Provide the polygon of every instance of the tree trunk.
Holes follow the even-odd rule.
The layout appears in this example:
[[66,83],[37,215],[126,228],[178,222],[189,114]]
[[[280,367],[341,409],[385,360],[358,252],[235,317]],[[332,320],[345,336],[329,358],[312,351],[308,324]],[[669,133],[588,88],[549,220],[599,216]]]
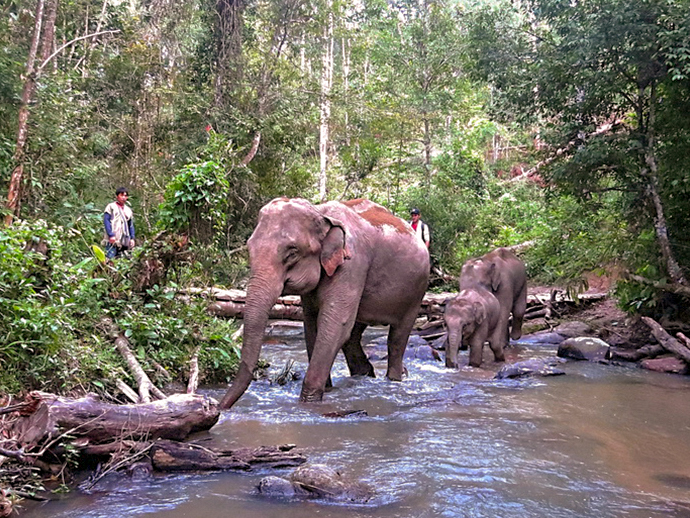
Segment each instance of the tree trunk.
[[[209,306],[209,312],[219,317],[234,318],[244,318],[246,294],[243,290],[207,290],[197,289],[186,291],[192,295],[198,295],[207,296],[215,299]],[[302,320],[301,296],[280,296],[269,310],[268,315],[269,319]],[[453,293],[426,293],[420,305],[419,317],[436,317],[443,313],[446,299],[457,294]],[[565,307],[583,303],[591,303],[603,300],[607,297],[606,293],[579,294],[577,302],[567,296],[557,301],[548,302],[552,306],[561,306]],[[527,302],[528,312],[525,319],[536,318],[545,307],[541,300],[550,298],[548,294],[529,295]]]
[[670,279],[675,283],[683,285],[687,285],[687,281],[675,257],[669,240],[667,223],[661,197],[658,191],[658,178],[656,174],[656,162],[653,151],[649,151],[647,162],[649,164],[653,164],[653,170],[650,166],[650,174],[648,174],[648,193],[654,205],[655,211],[655,232]]
[[45,62],[51,55],[54,49],[55,29],[55,25],[57,14],[58,0],[48,0],[48,3],[45,9],[45,23],[41,40],[41,50],[40,54],[42,62]]
[[23,180],[25,147],[27,139],[29,112],[29,107],[32,101],[36,82],[35,62],[38,49],[44,15],[45,0],[38,0],[36,7],[34,30],[27,60],[24,83],[18,117],[18,125],[17,136],[13,160],[14,168],[12,172],[8,189],[7,208],[7,214],[5,218],[5,225],[9,226],[20,211],[21,191]]
[[424,123],[424,134],[423,138],[424,144],[424,166],[426,174],[426,183],[427,189],[431,189],[431,156],[432,152],[431,137],[431,127],[427,112],[423,113]]
[[244,5],[243,0],[217,0],[216,5],[217,21],[216,38],[218,67],[215,84],[215,98],[214,103],[217,108],[222,109],[232,101],[231,96],[241,82],[243,72],[242,55],[242,38]]
[[[344,103],[348,104],[349,86],[349,78],[351,63],[351,59],[350,55],[351,51],[350,47],[351,45],[349,39],[345,38],[342,38],[342,59],[343,95]],[[344,122],[345,144],[349,147],[351,143],[350,139],[349,118],[349,111],[345,109],[344,116]]]
[[327,4],[328,14],[328,18],[326,26],[324,29],[324,48],[322,62],[321,89],[320,120],[320,143],[319,147],[320,157],[319,194],[321,203],[327,201],[327,178],[328,154],[330,141],[329,128],[331,112],[331,102],[330,98],[333,78],[333,50],[334,46],[333,35],[333,24],[332,1],[328,0]]
[[[649,103],[649,113],[646,126],[644,153],[645,166],[642,171],[643,176],[647,179],[647,192],[655,208],[655,227],[656,235],[667,270],[669,276],[674,283],[686,286],[687,282],[672,250],[668,234],[668,228],[663,205],[658,189],[658,168],[655,151],[656,140],[655,131],[656,83],[652,81]],[[641,87],[640,99],[643,97]]]

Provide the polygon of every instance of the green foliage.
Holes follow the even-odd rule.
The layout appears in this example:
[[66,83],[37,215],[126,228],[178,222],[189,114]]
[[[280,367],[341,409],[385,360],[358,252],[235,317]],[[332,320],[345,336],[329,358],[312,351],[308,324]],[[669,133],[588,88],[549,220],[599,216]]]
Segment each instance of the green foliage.
[[584,283],[583,273],[595,271],[612,266],[623,259],[631,238],[615,204],[583,204],[573,198],[561,197],[556,204],[550,203],[544,212],[539,234],[534,245],[528,248],[524,254],[528,270],[528,276],[538,283],[551,284],[580,285]]
[[[80,273],[64,262],[60,243],[69,236],[63,229],[50,227],[42,220],[32,224],[21,222],[14,227],[0,233],[0,304],[4,309],[0,317],[1,348],[0,361],[4,373],[0,387],[2,391],[23,389],[27,386],[35,386],[46,377],[67,377],[70,369],[63,346],[66,342],[70,342],[75,330],[72,314],[80,288],[74,277]],[[86,263],[78,268],[88,268]]]
[[[475,73],[495,85],[494,112],[507,120],[527,121],[538,125],[549,159],[539,173],[563,193],[576,196],[595,207],[606,193],[613,193],[609,202],[617,204],[619,217],[630,224],[629,232],[634,236],[665,218],[671,231],[671,249],[682,267],[689,264],[684,230],[689,212],[681,193],[685,191],[687,172],[680,156],[687,156],[687,118],[684,114],[690,105],[688,97],[688,2],[659,0],[640,2],[629,0],[603,0],[569,3],[556,0],[540,0],[530,3],[497,3],[472,12],[469,34]],[[661,257],[666,244],[664,234],[659,232],[656,255]],[[662,270],[674,271],[670,258]],[[605,218],[599,225],[609,226]],[[582,221],[587,228],[594,223]],[[581,246],[594,245],[586,240]]]
[[0,393],[25,391],[37,388],[66,392],[77,388],[97,390],[112,386],[115,377],[129,378],[124,363],[103,331],[101,319],[107,316],[124,332],[144,365],[155,379],[153,360],[164,366],[177,379],[184,378],[192,352],[201,344],[201,376],[207,381],[224,381],[236,369],[237,345],[230,338],[236,326],[231,322],[217,319],[209,315],[204,301],[190,302],[180,300],[176,285],[156,287],[142,296],[131,291],[128,278],[132,262],[124,258],[109,266],[97,258],[102,252],[95,249],[95,256],[87,255],[83,237],[77,230],[52,226],[40,220],[34,223],[19,222],[0,233],[0,304],[4,309],[0,316]]
[[151,360],[156,361],[171,373],[181,377],[186,371],[191,357],[196,347],[201,346],[200,369],[202,381],[228,381],[235,370],[239,351],[239,346],[230,339],[236,327],[233,322],[216,319],[209,314],[207,304],[200,300],[191,304],[179,300],[175,285],[171,284],[165,288],[157,287],[147,292],[145,301],[126,300],[127,306],[134,301],[138,307],[138,311],[133,312],[124,307],[118,308],[119,316],[118,323],[131,343],[136,345],[135,353],[142,364],[149,367],[149,372],[156,372]]
[[229,183],[222,167],[216,162],[207,161],[201,163],[186,165],[182,170],[168,185],[165,196],[165,200],[160,209],[160,216],[163,227],[172,231],[189,232],[193,223],[198,225],[204,222],[212,228],[217,228],[222,221],[229,188]]

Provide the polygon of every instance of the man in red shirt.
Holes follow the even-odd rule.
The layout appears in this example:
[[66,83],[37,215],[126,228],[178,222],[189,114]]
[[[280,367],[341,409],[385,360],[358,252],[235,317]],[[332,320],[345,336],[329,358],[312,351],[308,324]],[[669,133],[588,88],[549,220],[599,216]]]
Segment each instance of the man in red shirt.
[[429,228],[420,218],[421,214],[419,208],[414,208],[410,211],[411,217],[410,224],[415,231],[417,235],[425,244],[428,250],[430,245],[430,233]]

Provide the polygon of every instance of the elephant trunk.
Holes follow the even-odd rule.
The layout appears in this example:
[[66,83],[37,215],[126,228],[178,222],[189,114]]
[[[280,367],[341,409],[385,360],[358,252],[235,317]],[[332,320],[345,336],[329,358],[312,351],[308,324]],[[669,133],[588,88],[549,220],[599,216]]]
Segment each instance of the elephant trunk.
[[455,326],[451,329],[449,329],[446,347],[446,367],[451,368],[457,368],[457,353],[461,345],[462,335],[462,326],[458,330]]
[[220,403],[220,409],[226,409],[231,408],[244,393],[253,379],[253,372],[258,362],[270,310],[282,291],[283,284],[279,281],[266,281],[253,275],[248,283],[247,298],[245,304],[243,343],[238,373]]

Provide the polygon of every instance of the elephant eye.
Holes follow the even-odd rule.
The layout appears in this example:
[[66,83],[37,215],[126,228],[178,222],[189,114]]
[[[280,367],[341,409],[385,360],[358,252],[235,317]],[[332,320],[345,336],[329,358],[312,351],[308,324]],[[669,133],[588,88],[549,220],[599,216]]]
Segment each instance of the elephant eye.
[[293,263],[297,260],[299,254],[299,250],[295,247],[289,247],[286,251],[283,261],[284,264]]

